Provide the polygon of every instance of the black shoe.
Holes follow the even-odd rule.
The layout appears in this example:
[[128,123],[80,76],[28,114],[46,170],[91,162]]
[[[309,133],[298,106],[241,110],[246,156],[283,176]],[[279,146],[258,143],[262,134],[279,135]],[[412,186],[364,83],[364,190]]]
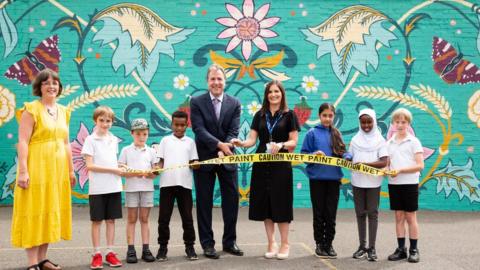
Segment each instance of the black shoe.
[[158,251],[156,256],[156,260],[161,261],[166,261],[168,260],[167,255],[168,249],[166,245],[161,245]]
[[235,242],[232,246],[228,247],[223,247],[223,251],[236,256],[243,256],[244,254],[244,252],[238,247],[236,243]]
[[137,263],[138,261],[136,254],[136,252],[133,248],[133,250],[129,250],[127,251],[126,260],[127,263]]
[[198,260],[198,257],[196,253],[193,245],[187,245],[185,249],[185,254],[186,252],[187,259],[192,260]]
[[368,261],[377,261],[378,259],[375,248],[374,247],[370,247],[367,251],[367,257]]
[[323,246],[324,245],[318,244],[316,246],[315,252],[315,256],[321,258],[328,258],[329,256],[327,252]]
[[205,248],[204,249],[204,253],[205,257],[212,259],[219,259],[220,257],[217,253],[214,247],[207,247]]
[[326,253],[327,251],[328,257],[329,259],[333,259],[337,258],[337,254],[332,245],[330,245],[330,246],[326,248]]
[[356,252],[353,253],[352,257],[356,259],[361,259],[365,257],[367,253],[367,249],[365,247],[359,246],[359,247]]
[[153,255],[149,249],[147,249],[142,251],[142,257],[141,257],[143,261],[148,262],[154,262],[156,259]]
[[396,261],[400,260],[405,259],[407,258],[407,254],[406,251],[407,251],[405,247],[401,248],[397,248],[394,252],[394,253],[389,256],[388,255],[388,260],[391,261]]
[[409,250],[409,253],[408,262],[414,263],[418,263],[420,260],[419,252],[418,249],[411,249],[413,250]]

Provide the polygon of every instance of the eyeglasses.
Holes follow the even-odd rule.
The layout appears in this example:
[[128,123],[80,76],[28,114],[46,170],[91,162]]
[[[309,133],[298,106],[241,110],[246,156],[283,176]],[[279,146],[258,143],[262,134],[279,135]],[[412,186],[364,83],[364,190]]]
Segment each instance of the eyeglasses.
[[51,85],[55,86],[59,85],[59,82],[57,81],[44,81],[40,84],[43,86],[47,86]]

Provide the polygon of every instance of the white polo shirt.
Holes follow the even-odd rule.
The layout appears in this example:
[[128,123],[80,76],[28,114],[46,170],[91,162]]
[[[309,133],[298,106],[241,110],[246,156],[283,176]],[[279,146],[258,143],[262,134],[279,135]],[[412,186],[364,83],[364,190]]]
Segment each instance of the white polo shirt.
[[[388,152],[390,159],[390,170],[397,170],[403,168],[411,167],[416,165],[415,156],[416,153],[423,153],[423,148],[419,140],[415,136],[408,134],[402,141],[398,142],[395,140],[396,134],[387,142]],[[420,172],[414,173],[403,173],[399,174],[395,177],[389,177],[389,184],[397,185],[406,184],[418,184],[419,180]]]
[[[118,168],[117,156],[119,139],[109,132],[106,136],[99,136],[94,132],[85,139],[81,153],[83,156],[88,155],[93,157],[93,163],[98,166],[113,168]],[[102,173],[89,171],[89,195],[93,195],[113,193],[122,191],[122,183],[121,176],[110,173]]]
[[[164,159],[164,168],[170,167],[172,166],[188,164],[191,160],[198,160],[198,156],[196,146],[194,140],[186,136],[178,138],[172,134],[163,138],[161,141],[157,151],[158,157]],[[181,186],[188,189],[192,189],[192,185],[193,177],[191,168],[187,167],[183,168],[164,171],[160,176],[160,188],[171,186]]]
[[[372,151],[362,151],[354,147],[350,144],[349,152],[353,155],[352,163],[369,163],[378,161],[382,157],[388,157],[387,146],[385,142],[383,145],[376,150]],[[369,175],[358,172],[352,171],[351,174],[351,182],[353,186],[363,188],[373,188],[380,187],[384,176],[377,176]]]
[[[132,143],[121,150],[120,156],[118,162],[127,166],[133,169],[144,170],[150,170],[158,160],[156,153],[154,149],[148,146],[141,148],[137,147]],[[135,177],[126,177],[124,191],[127,192],[150,191],[154,191],[154,179],[149,178]]]

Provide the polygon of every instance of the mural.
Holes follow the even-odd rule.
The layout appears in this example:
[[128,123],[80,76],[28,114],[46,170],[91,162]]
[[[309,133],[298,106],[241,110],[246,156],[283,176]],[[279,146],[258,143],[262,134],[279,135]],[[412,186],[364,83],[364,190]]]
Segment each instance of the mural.
[[[87,204],[88,178],[80,152],[84,139],[94,128],[91,113],[96,106],[107,105],[114,109],[116,116],[112,132],[122,140],[122,146],[131,143],[130,120],[139,117],[148,119],[151,127],[150,143],[158,143],[162,137],[171,133],[170,118],[173,111],[180,110],[190,113],[189,101],[191,97],[206,91],[205,71],[210,64],[217,63],[227,70],[226,92],[240,99],[243,104],[240,137],[246,138],[253,115],[261,108],[264,84],[273,79],[282,81],[286,87],[288,104],[298,117],[302,126],[300,144],[306,131],[320,122],[316,113],[321,102],[332,102],[337,108],[335,124],[348,142],[358,129],[356,114],[364,107],[374,108],[378,116],[378,125],[387,139],[393,132],[390,122],[391,113],[400,106],[409,108],[414,114],[412,133],[419,137],[424,146],[426,167],[421,176],[420,207],[424,209],[480,211],[480,140],[478,136],[480,125],[480,42],[480,6],[470,1],[405,1],[390,3],[379,1],[326,1],[320,5],[315,1],[180,1],[102,1],[84,0],[80,6],[73,1],[41,0],[21,1],[5,0],[0,2],[0,46],[2,78],[0,82],[0,152],[0,204],[8,205],[12,203],[16,166],[17,122],[13,120],[14,112],[26,101],[32,100],[31,83],[37,73],[47,67],[58,71],[65,86],[60,102],[73,110],[70,128],[75,170],[79,180],[72,194],[75,203]],[[310,207],[308,180],[302,164],[295,164],[294,169],[295,207]],[[241,206],[248,206],[251,164],[240,164],[239,169],[239,193]],[[353,208],[349,173],[345,171],[340,207]],[[381,207],[388,208],[388,193],[384,182]],[[242,154],[255,152],[251,149],[237,149]],[[217,187],[215,203],[220,204],[220,195]]]

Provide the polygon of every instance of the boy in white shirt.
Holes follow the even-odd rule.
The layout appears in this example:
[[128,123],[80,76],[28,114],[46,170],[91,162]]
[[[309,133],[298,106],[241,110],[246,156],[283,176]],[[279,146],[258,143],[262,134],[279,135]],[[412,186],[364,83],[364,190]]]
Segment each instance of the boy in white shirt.
[[[156,175],[149,173],[129,173],[127,172],[125,176],[125,205],[128,209],[127,232],[127,239],[128,247],[126,259],[127,263],[136,263],[138,262],[134,245],[135,240],[135,226],[138,219],[140,220],[142,241],[143,246],[141,259],[147,262],[152,262],[156,260],[149,248],[149,242],[150,234],[148,222],[150,211],[154,204],[154,186],[153,181]],[[132,169],[144,171],[149,171],[153,169],[157,162],[156,153],[154,149],[146,145],[149,133],[149,125],[144,118],[134,119],[131,123],[131,134],[133,138],[133,143],[123,148],[120,154],[119,161],[119,166],[125,166]]]
[[90,217],[92,224],[92,229],[91,234],[94,253],[90,267],[92,269],[99,269],[103,268],[102,255],[99,248],[100,244],[100,228],[103,220],[105,220],[106,226],[107,249],[106,262],[112,267],[119,267],[123,265],[112,249],[115,237],[115,219],[122,219],[122,214],[121,197],[122,185],[121,176],[124,172],[118,166],[117,160],[118,146],[118,138],[108,131],[112,126],[114,118],[114,114],[111,108],[104,106],[99,106],[94,111],[93,118],[96,126],[92,134],[85,139],[81,153],[85,160],[89,176],[89,195]]
[[390,159],[389,162],[389,182],[390,208],[395,211],[396,231],[398,246],[394,253],[389,256],[387,260],[394,261],[402,260],[407,258],[407,251],[405,245],[406,223],[408,227],[410,242],[408,261],[414,263],[419,262],[420,259],[417,247],[418,236],[418,226],[417,219],[418,201],[419,191],[418,193],[420,171],[424,169],[423,153],[423,149],[419,140],[407,131],[412,122],[412,116],[410,112],[404,108],[400,108],[393,112],[392,117],[392,122],[397,131],[387,143],[387,147]]
[[[160,201],[158,225],[158,242],[160,246],[156,258],[160,261],[167,261],[167,246],[170,236],[169,224],[173,209],[175,200],[177,201],[177,205],[182,219],[182,226],[184,230],[183,238],[185,245],[185,251],[188,259],[193,260],[199,259],[194,249],[195,233],[193,222],[192,211],[193,204],[191,191],[192,187],[193,176],[191,168],[185,167],[164,171],[160,177]],[[160,160],[160,167],[164,168],[191,163],[198,160],[198,156],[194,140],[184,135],[188,124],[188,116],[185,112],[177,111],[172,114],[172,128],[173,134],[165,137],[161,140],[157,153]]]

